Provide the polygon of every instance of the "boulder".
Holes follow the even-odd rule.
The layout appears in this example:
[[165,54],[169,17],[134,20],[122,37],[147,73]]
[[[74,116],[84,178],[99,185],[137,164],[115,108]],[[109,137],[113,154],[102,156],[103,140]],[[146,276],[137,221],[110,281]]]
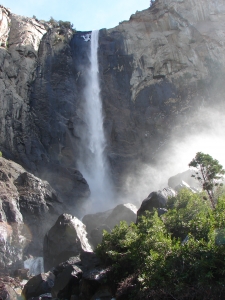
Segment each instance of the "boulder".
[[0,299],[3,300],[18,300],[17,295],[15,291],[10,285],[3,283],[0,282]]
[[94,214],[85,215],[83,218],[83,222],[86,226],[86,227],[88,234],[88,238],[90,242],[94,249],[102,240],[102,236],[103,230],[105,230],[109,232],[113,229],[115,225],[119,225],[120,221],[125,221],[129,224],[136,221],[137,211],[137,210],[136,206],[130,203],[125,203],[127,204],[120,204],[118,205],[113,209],[107,211]]
[[95,268],[83,273],[83,274],[80,286],[80,292],[79,299],[81,300],[92,299],[90,300],[98,299],[102,299],[111,300],[113,296],[112,291],[110,287],[107,283],[110,270],[109,269],[99,268]]
[[88,238],[90,242],[90,243],[93,247],[94,249],[96,248],[98,244],[102,242],[103,233],[103,229],[104,230],[108,232],[112,231],[111,230],[106,224],[102,224],[90,231],[89,235],[88,233]]
[[52,272],[49,271],[48,273],[42,273],[31,278],[25,285],[22,291],[22,295],[24,298],[26,300],[30,299],[31,297],[35,297],[39,296],[43,294],[50,293],[53,286],[54,286],[55,276]]
[[87,233],[84,224],[79,220],[71,215],[67,214],[61,214],[58,219],[52,228],[46,233],[44,240],[44,266],[45,270],[48,270],[73,256],[79,255],[83,251],[91,252],[92,249],[87,239]]
[[101,224],[105,224],[105,221],[107,217],[111,214],[112,210],[113,209],[102,212],[100,212],[93,214],[88,214],[83,217],[82,222],[85,224],[87,232],[89,233],[94,229],[101,225]]
[[68,260],[58,265],[53,271],[56,277],[54,284],[54,285],[51,290],[51,293],[53,298],[64,299],[70,299],[71,295],[78,296],[79,294],[79,283],[82,276],[82,271],[77,265],[81,264],[80,260],[76,257],[72,257]]
[[105,223],[109,228],[113,229],[115,225],[119,224],[121,220],[122,221],[126,221],[129,225],[131,222],[135,222],[137,213],[137,209],[136,206],[130,203],[125,203],[127,204],[121,204],[116,206],[111,212],[108,216],[105,221]]
[[186,182],[182,180],[176,187],[175,185],[175,190],[178,192],[183,189],[187,189],[195,193],[196,191],[197,193],[197,189],[190,187],[190,185],[186,183]]
[[189,170],[186,171],[173,176],[168,179],[168,186],[174,189],[175,189],[183,182],[185,182],[188,186],[192,188],[199,189],[200,187],[199,181],[192,177],[193,173],[193,171]]
[[159,192],[154,192],[150,193],[148,197],[142,202],[141,206],[137,212],[137,221],[139,217],[144,215],[146,211],[153,211],[154,208],[159,209],[165,207],[166,204],[168,199],[163,193],[162,191],[157,191]]

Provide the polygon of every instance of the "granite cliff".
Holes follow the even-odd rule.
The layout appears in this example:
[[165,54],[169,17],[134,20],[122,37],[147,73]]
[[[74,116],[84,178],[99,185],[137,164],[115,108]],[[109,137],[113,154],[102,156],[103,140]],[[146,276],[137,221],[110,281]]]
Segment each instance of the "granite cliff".
[[[100,75],[104,113],[104,125],[108,142],[107,151],[115,181],[119,188],[121,179],[135,162],[145,161],[153,163],[170,137],[186,126],[190,132],[195,130],[195,124],[190,116],[200,107],[223,105],[225,65],[224,45],[225,41],[225,5],[223,1],[195,0],[157,0],[150,8],[132,15],[129,21],[121,22],[116,28],[100,30],[99,49]],[[49,182],[64,200],[74,203],[88,196],[89,190],[86,182],[77,169],[77,161],[79,157],[80,138],[85,127],[82,104],[86,70],[89,63],[87,57],[89,42],[84,39],[87,32],[74,32],[69,28],[15,15],[5,8],[1,6],[0,35],[1,39],[0,58],[1,75],[0,80],[0,147],[4,157],[14,160],[30,171]]]

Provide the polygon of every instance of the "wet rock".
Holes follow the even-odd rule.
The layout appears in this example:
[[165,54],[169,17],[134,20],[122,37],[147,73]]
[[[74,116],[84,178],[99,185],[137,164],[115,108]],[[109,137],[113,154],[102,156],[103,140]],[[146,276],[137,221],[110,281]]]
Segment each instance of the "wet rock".
[[79,220],[71,215],[67,214],[62,214],[58,219],[52,228],[46,233],[44,240],[44,266],[45,270],[49,270],[56,265],[70,258],[79,254],[83,251],[92,251],[92,249],[88,242],[87,237],[87,233],[84,224]]
[[43,240],[46,230],[51,224],[51,220],[55,218],[55,214],[57,210],[57,205],[59,205],[59,201],[55,192],[47,182],[40,179],[29,173],[18,164],[0,157],[0,187],[1,191],[0,204],[0,272],[5,273],[12,272],[17,269],[23,268],[23,256],[26,255],[40,256],[42,253],[42,244],[39,240]]
[[76,265],[78,264],[79,266],[80,262],[78,258],[70,258],[69,260],[65,262],[54,268],[54,273],[56,277],[54,285],[52,289],[51,290],[52,297],[62,299],[70,299],[71,295],[79,295],[79,284],[80,280],[82,277],[82,270]]
[[22,296],[27,300],[33,297],[37,297],[38,296],[46,293],[50,293],[53,286],[54,286],[55,276],[52,272],[49,271],[48,273],[42,273],[31,278],[25,285],[22,292]]
[[12,287],[7,284],[3,283],[0,282],[0,299],[3,300],[18,300],[17,295],[15,291]]

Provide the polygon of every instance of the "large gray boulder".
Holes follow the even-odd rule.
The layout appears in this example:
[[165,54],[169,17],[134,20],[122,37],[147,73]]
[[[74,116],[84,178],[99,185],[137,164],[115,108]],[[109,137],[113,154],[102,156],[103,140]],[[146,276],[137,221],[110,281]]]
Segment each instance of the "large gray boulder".
[[86,226],[86,227],[88,234],[88,238],[90,242],[94,249],[102,240],[102,236],[103,230],[105,230],[109,232],[113,229],[115,225],[119,225],[120,221],[125,221],[129,224],[136,221],[137,211],[137,210],[136,206],[130,203],[125,203],[127,204],[120,204],[118,205],[113,209],[107,211],[94,214],[89,214],[84,216],[82,221]]
[[70,257],[78,255],[84,251],[88,252],[92,252],[92,249],[87,239],[87,233],[84,224],[80,220],[73,216],[68,214],[63,214],[59,216],[59,217],[53,227],[49,230],[45,236],[44,241],[44,269],[49,270],[55,266],[69,259]]
[[154,208],[159,209],[164,208],[166,205],[168,198],[161,192],[163,191],[156,191],[158,192],[154,192],[150,193],[148,197],[142,202],[141,206],[137,212],[137,219],[145,214],[146,211],[153,211]]

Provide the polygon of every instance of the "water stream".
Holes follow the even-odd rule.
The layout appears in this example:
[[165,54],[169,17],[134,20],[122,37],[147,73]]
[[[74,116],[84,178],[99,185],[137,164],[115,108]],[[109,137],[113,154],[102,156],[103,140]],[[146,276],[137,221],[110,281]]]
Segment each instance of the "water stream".
[[84,119],[86,126],[86,132],[82,136],[82,149],[81,158],[79,164],[79,169],[88,183],[91,191],[91,200],[92,206],[91,211],[101,211],[110,207],[110,201],[113,197],[113,188],[110,173],[110,169],[107,160],[105,151],[106,147],[106,140],[104,132],[103,123],[102,101],[100,95],[99,73],[98,54],[98,47],[99,31],[92,31],[90,38],[90,51],[89,55],[90,65],[88,69],[86,81],[86,87],[84,91],[84,98],[85,100],[83,104],[84,112]]

